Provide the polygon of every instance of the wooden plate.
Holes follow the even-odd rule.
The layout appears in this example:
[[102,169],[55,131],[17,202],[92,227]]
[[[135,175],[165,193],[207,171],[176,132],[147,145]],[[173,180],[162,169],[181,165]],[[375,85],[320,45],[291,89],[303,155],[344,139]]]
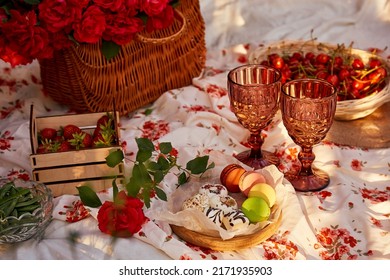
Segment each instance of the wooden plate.
[[224,240],[218,237],[210,236],[197,232],[188,229],[184,227],[175,225],[171,225],[173,232],[178,236],[184,240],[194,245],[207,248],[218,251],[229,251],[243,249],[255,246],[263,242],[272,236],[276,232],[279,227],[281,223],[282,217],[282,213],[281,211],[277,219],[274,223],[271,223],[259,231],[252,234],[236,236],[230,239]]

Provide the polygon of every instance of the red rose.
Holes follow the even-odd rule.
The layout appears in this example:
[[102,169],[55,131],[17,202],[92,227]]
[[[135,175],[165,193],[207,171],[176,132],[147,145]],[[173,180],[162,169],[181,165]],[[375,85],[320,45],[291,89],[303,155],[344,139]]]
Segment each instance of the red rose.
[[94,0],[94,2],[96,5],[105,9],[108,9],[112,11],[116,11],[120,10],[123,6],[124,5],[124,1],[122,0]]
[[38,5],[39,13],[39,17],[42,22],[42,25],[50,32],[54,33],[65,29],[71,26],[72,23],[81,18],[82,9],[68,4],[67,1],[59,0],[44,0]]
[[18,55],[25,58],[25,60],[30,62],[35,58],[41,59],[42,58],[48,58],[52,56],[53,52],[49,42],[49,36],[46,30],[39,26],[38,23],[37,17],[34,11],[23,14],[16,10],[10,10],[11,18],[10,20],[2,24],[2,34],[5,38],[5,42],[8,42],[7,47]]
[[106,27],[106,23],[105,16],[104,12],[97,6],[90,6],[84,13],[80,21],[76,22],[73,26],[74,30],[74,37],[78,42],[89,43],[97,43],[102,37],[102,35]]
[[143,30],[143,22],[140,18],[134,17],[129,17],[128,14],[120,13],[116,15],[108,15],[106,19],[107,21],[107,27],[103,35],[104,40],[108,41],[112,41],[119,45],[123,45],[131,42],[135,34]]
[[168,6],[169,0],[145,0],[141,2],[141,9],[149,16],[156,16],[163,12],[164,9]]
[[155,16],[148,18],[147,24],[146,27],[147,32],[153,32],[151,31],[167,28],[173,24],[174,18],[174,11],[172,7],[171,6],[167,6],[161,13]]
[[142,209],[143,203],[140,199],[127,196],[125,192],[121,190],[118,194],[115,202],[109,201],[105,201],[99,210],[97,218],[98,222],[98,226],[100,230],[104,233],[114,236],[121,237],[130,237],[141,229],[141,227],[147,220],[144,214]]

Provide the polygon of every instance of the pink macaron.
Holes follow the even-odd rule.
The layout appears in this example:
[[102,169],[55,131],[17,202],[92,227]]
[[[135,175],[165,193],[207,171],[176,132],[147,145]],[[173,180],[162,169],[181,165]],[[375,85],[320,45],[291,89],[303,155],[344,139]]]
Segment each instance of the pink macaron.
[[246,196],[248,196],[249,191],[255,184],[262,183],[266,183],[266,180],[264,176],[260,173],[256,171],[247,171],[240,177],[239,186],[239,187],[242,193]]

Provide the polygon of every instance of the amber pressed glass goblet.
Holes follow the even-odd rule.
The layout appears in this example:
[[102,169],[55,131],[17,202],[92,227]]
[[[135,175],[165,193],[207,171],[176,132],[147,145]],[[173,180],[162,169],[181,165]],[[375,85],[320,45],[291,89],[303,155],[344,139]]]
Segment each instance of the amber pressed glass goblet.
[[264,140],[260,132],[269,125],[273,118],[279,107],[281,83],[281,74],[277,69],[267,66],[256,64],[249,64],[235,68],[228,73],[228,90],[231,109],[236,116],[240,124],[250,132],[250,136],[248,142],[251,148],[247,151],[242,152],[236,155],[237,159],[247,165],[255,169],[259,169],[272,164],[276,164],[278,160],[272,153],[261,150]]
[[321,142],[325,137],[333,122],[337,103],[337,89],[331,84],[323,80],[307,78],[290,81],[282,85],[281,103],[281,107],[283,123],[286,128],[288,133],[294,142],[301,147],[298,157],[301,164],[301,168],[298,174],[292,174],[286,173],[285,176],[291,183],[296,190],[305,192],[310,191],[318,191],[328,186],[330,179],[328,174],[324,171],[317,168],[313,165],[315,158],[313,151],[313,146]]

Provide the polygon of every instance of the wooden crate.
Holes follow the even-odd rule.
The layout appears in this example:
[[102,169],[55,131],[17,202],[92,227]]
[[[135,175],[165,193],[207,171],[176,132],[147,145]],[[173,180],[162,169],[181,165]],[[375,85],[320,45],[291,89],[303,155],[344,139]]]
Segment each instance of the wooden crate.
[[31,105],[30,122],[30,129],[31,151],[30,160],[32,168],[32,179],[46,184],[52,190],[54,197],[65,194],[78,194],[76,187],[83,185],[90,185],[94,190],[99,191],[112,187],[113,178],[117,178],[117,184],[122,183],[124,176],[124,164],[122,163],[113,168],[108,166],[105,159],[109,154],[111,150],[123,150],[119,143],[120,133],[118,126],[119,120],[119,113],[115,111],[109,112],[115,115],[114,119],[117,138],[117,143],[109,147],[83,149],[72,151],[52,153],[37,153],[38,145],[38,132],[43,128],[48,127],[58,129],[68,124],[73,124],[79,126],[83,131],[92,132],[96,127],[97,120],[107,112],[76,114],[36,117],[32,106]]

